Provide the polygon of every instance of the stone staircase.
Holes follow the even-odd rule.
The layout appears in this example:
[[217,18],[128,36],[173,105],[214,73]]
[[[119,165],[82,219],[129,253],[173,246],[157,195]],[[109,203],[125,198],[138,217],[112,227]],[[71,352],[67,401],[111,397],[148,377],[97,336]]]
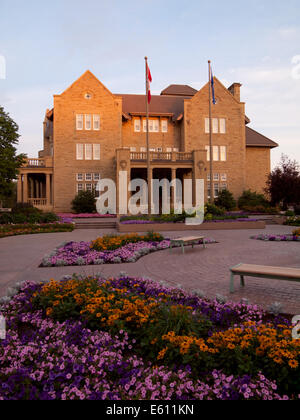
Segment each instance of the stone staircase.
[[74,219],[75,223],[75,229],[95,229],[99,230],[104,229],[116,229],[117,227],[117,219],[115,218],[92,218],[90,219]]

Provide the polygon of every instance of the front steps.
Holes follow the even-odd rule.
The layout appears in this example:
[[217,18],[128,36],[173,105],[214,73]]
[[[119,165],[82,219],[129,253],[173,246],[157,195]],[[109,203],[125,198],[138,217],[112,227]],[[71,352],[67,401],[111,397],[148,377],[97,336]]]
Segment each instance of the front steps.
[[117,219],[113,218],[92,218],[90,219],[74,219],[75,225],[75,229],[95,229],[99,230],[104,229],[116,229],[117,227]]

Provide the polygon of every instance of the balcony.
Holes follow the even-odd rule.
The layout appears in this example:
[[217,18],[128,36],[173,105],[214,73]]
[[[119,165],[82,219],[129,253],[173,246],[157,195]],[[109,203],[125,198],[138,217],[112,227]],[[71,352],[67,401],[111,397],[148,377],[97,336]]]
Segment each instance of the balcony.
[[[178,162],[182,163],[186,162],[191,163],[193,162],[193,155],[192,153],[180,152],[168,152],[164,153],[158,152],[150,152],[150,161],[155,162]],[[143,162],[147,161],[147,153],[145,152],[132,152],[130,155],[130,160],[133,161],[139,162]]]
[[43,158],[29,158],[25,159],[25,164],[24,162],[23,168],[52,168],[53,166],[53,158],[51,157],[47,157]]

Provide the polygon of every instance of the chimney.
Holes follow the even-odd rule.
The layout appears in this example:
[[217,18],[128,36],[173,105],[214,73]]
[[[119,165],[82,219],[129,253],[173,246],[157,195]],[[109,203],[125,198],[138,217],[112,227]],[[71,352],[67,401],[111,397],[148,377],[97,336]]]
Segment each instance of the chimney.
[[236,101],[240,102],[240,89],[242,85],[243,84],[237,83],[233,83],[228,89],[230,93],[238,100]]

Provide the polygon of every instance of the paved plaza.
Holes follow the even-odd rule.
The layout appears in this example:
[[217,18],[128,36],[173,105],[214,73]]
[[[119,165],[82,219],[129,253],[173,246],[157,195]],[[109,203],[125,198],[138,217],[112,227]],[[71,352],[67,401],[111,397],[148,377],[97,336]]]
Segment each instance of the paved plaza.
[[[168,250],[161,251],[145,256],[135,263],[98,266],[39,268],[43,256],[65,241],[84,241],[91,240],[114,231],[100,230],[77,230],[67,233],[32,235],[11,237],[0,239],[0,295],[4,296],[8,287],[25,280],[38,281],[51,278],[60,279],[63,275],[76,273],[83,275],[101,273],[106,276],[115,276],[124,271],[131,276],[142,276],[158,281],[162,280],[173,286],[180,284],[183,288],[191,291],[197,289],[202,290],[208,298],[214,298],[218,293],[234,301],[239,301],[243,298],[247,298],[251,304],[258,304],[266,308],[274,302],[282,302],[284,313],[300,314],[300,283],[266,279],[246,278],[246,285],[244,289],[240,288],[238,276],[236,280],[236,291],[234,295],[229,294],[229,268],[239,263],[245,263],[300,268],[300,242],[268,242],[251,240],[249,236],[262,233],[271,234],[287,234],[292,232],[293,228],[286,226],[269,225],[265,230],[202,231],[204,236],[217,240],[217,244],[208,245],[206,250],[199,246],[193,248],[187,247],[183,255],[180,248],[173,249],[172,253]],[[178,232],[163,232],[165,237],[173,238],[178,237]],[[188,235],[200,235],[201,231],[193,232],[189,231]],[[184,231],[179,234],[184,236]]]

